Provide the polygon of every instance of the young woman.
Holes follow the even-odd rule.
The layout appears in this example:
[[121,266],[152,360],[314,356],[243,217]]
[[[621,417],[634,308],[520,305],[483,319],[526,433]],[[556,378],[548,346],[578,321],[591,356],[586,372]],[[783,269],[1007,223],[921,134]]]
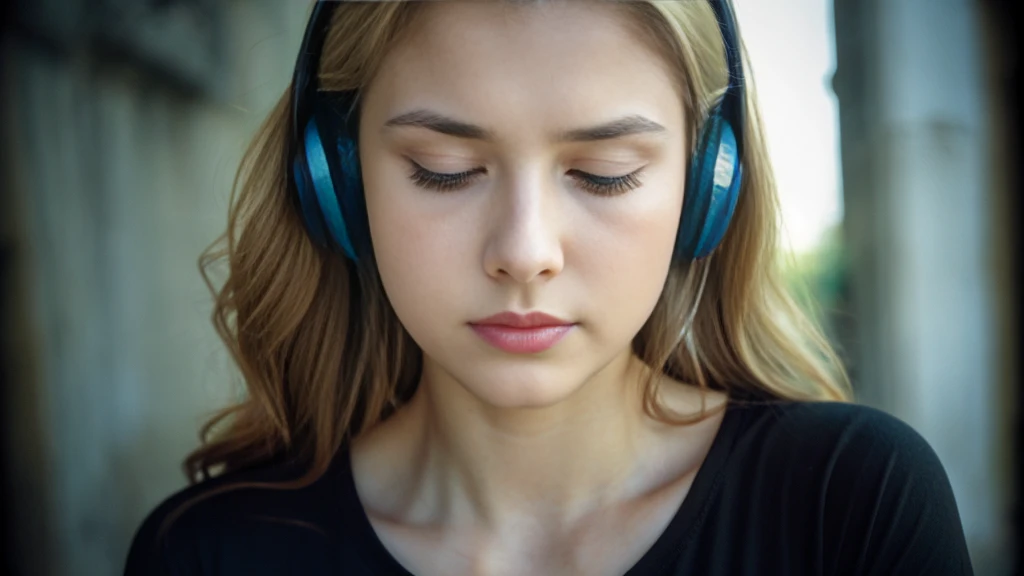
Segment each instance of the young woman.
[[970,574],[961,524],[945,472],[929,446],[906,425],[883,413],[851,404],[843,369],[823,337],[792,303],[775,275],[777,202],[762,131],[730,6],[723,0],[682,0],[675,2],[321,2],[314,7],[291,87],[267,119],[245,159],[223,249],[205,260],[227,259],[231,274],[217,294],[214,321],[246,379],[248,396],[206,426],[206,442],[185,461],[193,486],[165,501],[142,525],[130,551],[126,574],[220,575],[703,574]]

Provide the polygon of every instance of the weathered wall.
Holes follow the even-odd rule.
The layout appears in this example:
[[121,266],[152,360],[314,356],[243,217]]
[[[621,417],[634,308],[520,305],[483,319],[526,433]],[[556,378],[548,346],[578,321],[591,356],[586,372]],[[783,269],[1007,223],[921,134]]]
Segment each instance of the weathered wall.
[[[17,500],[4,504],[17,571],[26,574],[118,574],[132,533],[148,509],[184,482],[179,462],[195,444],[198,425],[229,393],[232,370],[209,321],[211,299],[197,271],[198,253],[224,229],[232,179],[245,143],[288,80],[305,15],[298,3],[239,0],[222,4],[220,69],[197,68],[196,38],[183,31],[181,13],[164,17],[179,27],[149,48],[155,53],[115,54],[121,48],[74,27],[71,37],[35,25],[30,14],[4,37],[3,56],[4,219],[5,291],[10,291],[4,327],[7,373],[3,419],[7,476]],[[172,58],[178,50],[183,56],[178,76],[159,58]],[[188,11],[192,3],[183,1],[170,9]],[[161,16],[146,19],[151,30]]]

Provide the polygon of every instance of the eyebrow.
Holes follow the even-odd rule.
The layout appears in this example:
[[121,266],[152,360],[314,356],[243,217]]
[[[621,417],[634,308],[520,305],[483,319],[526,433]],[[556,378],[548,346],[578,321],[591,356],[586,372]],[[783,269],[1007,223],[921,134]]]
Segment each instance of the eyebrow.
[[[431,130],[443,134],[466,139],[494,141],[493,133],[482,127],[454,119],[426,109],[417,109],[397,116],[387,121],[384,127],[417,127]],[[583,142],[607,140],[645,133],[663,133],[667,130],[660,124],[641,115],[631,115],[591,127],[573,129],[559,133],[556,138],[559,142]]]

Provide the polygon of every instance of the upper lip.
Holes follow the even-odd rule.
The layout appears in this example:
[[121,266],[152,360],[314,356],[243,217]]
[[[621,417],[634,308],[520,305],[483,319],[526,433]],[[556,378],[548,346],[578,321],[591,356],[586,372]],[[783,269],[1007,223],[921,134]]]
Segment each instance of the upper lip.
[[525,314],[520,314],[512,312],[504,312],[479,320],[472,322],[472,324],[485,325],[496,325],[517,328],[533,328],[570,325],[574,323],[540,312],[533,312]]

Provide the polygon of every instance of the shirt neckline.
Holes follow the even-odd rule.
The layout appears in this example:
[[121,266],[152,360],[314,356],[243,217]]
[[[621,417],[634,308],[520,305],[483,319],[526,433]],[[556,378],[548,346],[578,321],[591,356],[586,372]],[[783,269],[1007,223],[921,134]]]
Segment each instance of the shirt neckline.
[[[680,554],[703,522],[705,511],[720,482],[723,469],[734,444],[740,415],[731,400],[726,405],[726,412],[709,450],[696,474],[692,485],[676,512],[665,529],[637,562],[623,576],[638,576],[663,573]],[[354,551],[363,558],[373,573],[413,576],[388,550],[378,536],[359,498],[352,470],[350,450],[345,445],[339,455],[341,489],[340,510],[342,517],[353,523],[351,532],[357,540]]]

